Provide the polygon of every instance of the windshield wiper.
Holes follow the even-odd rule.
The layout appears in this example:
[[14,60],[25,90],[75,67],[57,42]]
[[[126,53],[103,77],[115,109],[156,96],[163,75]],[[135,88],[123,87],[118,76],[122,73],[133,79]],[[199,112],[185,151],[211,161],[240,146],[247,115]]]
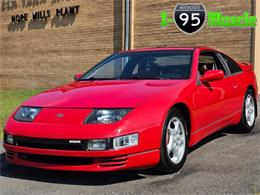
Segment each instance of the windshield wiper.
[[132,76],[131,79],[135,80],[139,80],[141,78],[137,76]]
[[158,77],[144,77],[146,78],[142,78],[142,80],[162,80],[162,78]]
[[133,76],[132,79],[141,80],[160,80],[163,78],[157,77],[143,77]]
[[91,78],[83,79],[78,80],[81,81],[93,81],[98,80],[96,81],[103,80],[115,80],[111,78],[101,78],[89,77]]

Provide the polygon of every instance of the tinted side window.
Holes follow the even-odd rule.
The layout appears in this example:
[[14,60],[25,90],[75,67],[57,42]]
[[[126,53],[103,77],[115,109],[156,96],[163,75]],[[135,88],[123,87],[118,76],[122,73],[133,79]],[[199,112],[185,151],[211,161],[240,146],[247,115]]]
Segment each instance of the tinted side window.
[[203,75],[206,71],[211,70],[222,70],[226,76],[226,70],[221,62],[217,56],[214,52],[210,52],[204,51],[206,52],[201,52],[199,59],[199,71],[200,75]]
[[232,59],[227,56],[223,54],[222,53],[223,58],[227,64],[230,70],[230,71],[232,74],[237,73],[242,71],[241,69],[237,64],[237,63],[232,60]]

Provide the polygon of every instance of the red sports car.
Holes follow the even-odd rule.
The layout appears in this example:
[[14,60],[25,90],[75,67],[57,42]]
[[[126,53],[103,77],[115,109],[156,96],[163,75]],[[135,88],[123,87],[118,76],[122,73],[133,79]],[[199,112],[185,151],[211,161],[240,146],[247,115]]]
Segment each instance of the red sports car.
[[137,169],[154,168],[163,173],[172,173],[178,171],[184,164],[189,148],[211,134],[227,126],[236,125],[234,130],[246,133],[253,131],[257,114],[257,84],[252,65],[240,63],[220,51],[205,47],[197,47],[195,48],[162,48],[135,50],[117,53],[111,55],[83,74],[75,74],[75,81],[67,85],[46,91],[25,101],[9,118],[4,129],[4,144],[7,160],[14,164],[45,169],[60,170],[98,172],[128,169]]

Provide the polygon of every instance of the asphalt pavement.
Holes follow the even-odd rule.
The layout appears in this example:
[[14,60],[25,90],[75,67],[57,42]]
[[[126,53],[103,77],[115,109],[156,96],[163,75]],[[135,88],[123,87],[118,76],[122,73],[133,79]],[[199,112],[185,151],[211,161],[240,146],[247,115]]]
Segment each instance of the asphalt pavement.
[[157,175],[144,171],[133,171],[95,174],[72,172],[66,172],[48,171],[11,165],[6,162],[4,157],[2,143],[0,147],[0,194],[71,194],[169,194],[255,194],[260,195],[260,116],[257,121],[255,130],[250,134],[237,134],[235,128],[224,130],[213,135],[204,140],[192,149],[189,154],[185,165],[181,171],[175,174],[167,175]]

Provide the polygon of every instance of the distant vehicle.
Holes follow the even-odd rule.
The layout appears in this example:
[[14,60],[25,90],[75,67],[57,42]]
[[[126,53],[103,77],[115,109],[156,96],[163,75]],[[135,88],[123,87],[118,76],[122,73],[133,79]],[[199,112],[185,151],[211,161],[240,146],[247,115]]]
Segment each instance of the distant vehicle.
[[248,133],[253,130],[257,113],[257,84],[252,65],[240,63],[220,51],[205,47],[198,47],[194,48],[161,48],[133,50],[114,54],[99,63],[84,74],[75,74],[75,82],[42,93],[27,100],[11,115],[4,129],[4,144],[7,160],[14,164],[45,169],[94,172],[117,171],[117,170],[154,168],[163,173],[174,173],[181,169],[185,162],[189,147],[193,146],[204,138],[217,131],[228,126],[237,125],[234,129],[241,132]]

